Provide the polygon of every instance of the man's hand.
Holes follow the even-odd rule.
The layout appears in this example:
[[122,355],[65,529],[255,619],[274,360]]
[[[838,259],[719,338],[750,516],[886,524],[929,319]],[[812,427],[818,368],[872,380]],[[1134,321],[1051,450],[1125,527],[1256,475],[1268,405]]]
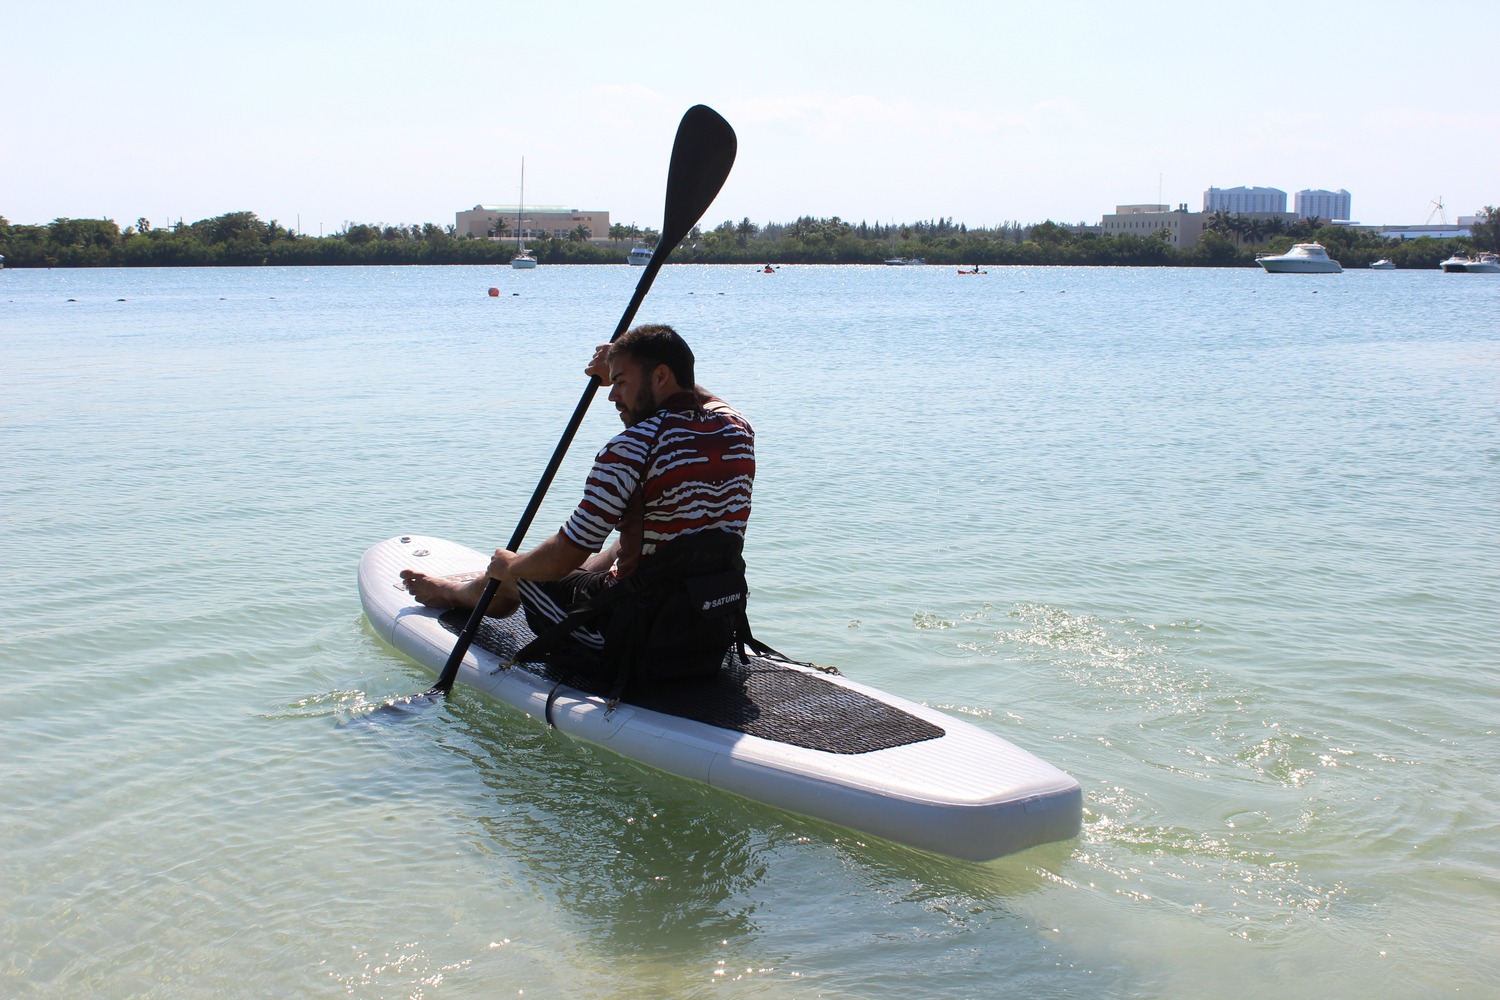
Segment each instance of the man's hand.
[[607,360],[607,356],[610,346],[609,344],[604,344],[597,347],[591,359],[584,372],[587,375],[598,378],[601,384],[608,386],[610,382],[610,375]]
[[518,553],[505,549],[497,549],[494,554],[486,571],[486,576],[497,580],[515,579],[512,569],[512,564],[520,557]]

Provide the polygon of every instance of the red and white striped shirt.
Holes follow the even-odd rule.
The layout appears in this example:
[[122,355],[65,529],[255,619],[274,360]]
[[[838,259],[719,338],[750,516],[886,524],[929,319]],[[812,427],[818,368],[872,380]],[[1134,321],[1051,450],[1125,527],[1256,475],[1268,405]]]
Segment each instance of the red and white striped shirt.
[[612,529],[620,530],[621,548],[614,572],[621,577],[630,574],[660,546],[677,537],[707,530],[725,530],[744,536],[748,521],[755,468],[753,428],[741,414],[715,396],[701,401],[690,391],[671,396],[654,415],[628,428],[609,441],[597,455],[581,501],[561,530],[567,539],[591,552],[602,549]]

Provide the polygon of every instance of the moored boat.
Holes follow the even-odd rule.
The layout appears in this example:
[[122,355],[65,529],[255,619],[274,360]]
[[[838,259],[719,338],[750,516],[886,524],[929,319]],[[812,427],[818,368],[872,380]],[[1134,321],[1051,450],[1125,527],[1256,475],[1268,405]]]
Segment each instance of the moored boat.
[[1342,268],[1339,262],[1330,258],[1322,245],[1317,243],[1304,243],[1295,245],[1284,254],[1257,254],[1256,261],[1267,273],[1340,273]]
[[632,248],[627,255],[628,263],[634,266],[643,266],[649,263],[653,253],[651,249],[644,246],[638,246]]
[[1369,266],[1370,269],[1381,270],[1394,270],[1396,266],[1394,262],[1387,258],[1383,258],[1372,262]]
[[1440,263],[1439,267],[1446,273],[1467,273],[1469,264],[1473,261],[1465,254],[1455,253],[1454,255]]
[[516,233],[517,245],[515,256],[511,259],[511,268],[516,269],[532,269],[538,267],[538,262],[535,256],[524,246],[522,233],[524,208],[524,156],[521,165],[520,195],[517,207]]
[[1482,252],[1478,257],[1471,259],[1465,269],[1467,273],[1500,273],[1500,256],[1493,252]]
[[898,257],[884,260],[884,264],[888,266],[918,266],[925,265],[925,258],[912,258]]

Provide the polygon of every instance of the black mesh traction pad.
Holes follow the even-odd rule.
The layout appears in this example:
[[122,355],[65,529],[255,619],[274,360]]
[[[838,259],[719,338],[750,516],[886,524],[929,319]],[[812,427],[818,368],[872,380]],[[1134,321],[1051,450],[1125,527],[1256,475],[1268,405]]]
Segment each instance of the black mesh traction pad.
[[[772,659],[752,655],[747,665],[732,654],[716,677],[651,687],[630,694],[630,705],[781,743],[836,754],[858,754],[927,741],[944,736],[944,729],[896,707]],[[504,618],[485,617],[474,642],[505,660],[534,637],[520,613]],[[518,668],[599,697],[609,696],[610,682],[591,679],[544,664],[521,664]],[[468,611],[446,611],[438,619],[449,632],[459,635],[467,621]]]

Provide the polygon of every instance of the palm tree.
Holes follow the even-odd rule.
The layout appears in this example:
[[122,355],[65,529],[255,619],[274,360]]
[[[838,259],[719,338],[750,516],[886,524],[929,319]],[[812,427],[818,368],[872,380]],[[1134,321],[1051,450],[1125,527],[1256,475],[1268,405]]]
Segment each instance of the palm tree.
[[1471,225],[1471,238],[1475,249],[1480,250],[1500,251],[1500,210],[1493,206],[1485,206],[1475,224]]
[[1240,243],[1248,228],[1248,220],[1244,214],[1236,212],[1229,221],[1229,227],[1230,231],[1234,236],[1237,247]]
[[1231,216],[1225,211],[1220,209],[1214,211],[1205,229],[1221,236],[1229,236],[1233,230]]

